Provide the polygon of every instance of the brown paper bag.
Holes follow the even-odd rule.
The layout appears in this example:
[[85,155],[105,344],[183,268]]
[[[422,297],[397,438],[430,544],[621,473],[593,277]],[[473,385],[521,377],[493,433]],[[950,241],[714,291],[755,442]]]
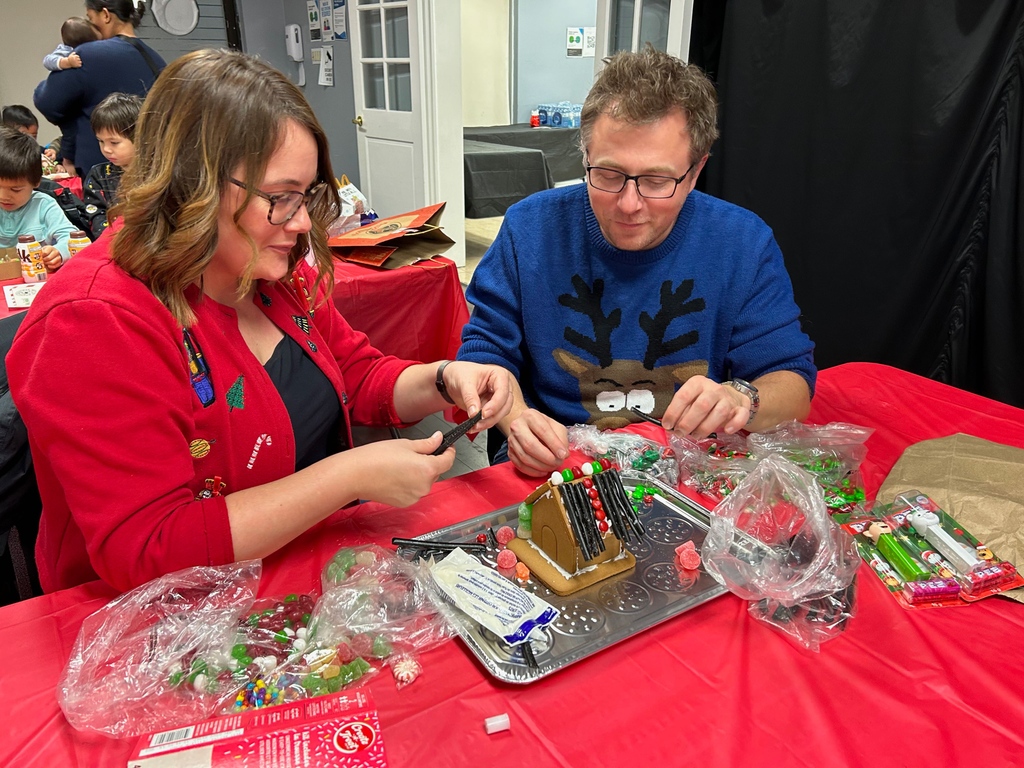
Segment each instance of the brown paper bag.
[[[919,442],[906,449],[887,477],[877,495],[879,502],[891,503],[897,494],[913,489],[924,492],[1002,559],[1012,562],[1020,571],[1024,570],[1024,450],[992,442],[966,434],[956,434],[949,437]],[[1019,588],[1002,594],[1024,604],[1024,588]]]
[[374,266],[390,268],[410,264],[442,254],[453,245],[454,241],[443,232],[440,222],[445,206],[443,202],[400,215],[374,221],[360,228],[329,238],[328,244],[339,258],[349,261]]

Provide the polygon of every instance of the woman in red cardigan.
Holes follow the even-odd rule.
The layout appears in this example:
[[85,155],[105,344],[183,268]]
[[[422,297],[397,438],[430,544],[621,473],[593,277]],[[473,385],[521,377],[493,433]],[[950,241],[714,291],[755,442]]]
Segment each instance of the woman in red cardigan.
[[120,225],[50,279],[25,320],[7,361],[12,395],[26,423],[43,505],[36,555],[42,586],[49,592],[97,578],[123,590],[179,568],[266,556],[345,504],[364,498],[401,506],[417,501],[454,462],[454,450],[433,456],[442,436],[351,447],[351,423],[402,426],[454,403],[472,415],[482,410],[477,432],[496,423],[510,408],[510,376],[504,369],[461,362],[420,364],[385,356],[345,322],[330,299],[333,270],[325,229],[339,211],[325,134],[300,91],[276,70],[254,58],[228,51],[200,51],[178,58],[162,73],[144,105],[136,131],[136,159],[121,183]]

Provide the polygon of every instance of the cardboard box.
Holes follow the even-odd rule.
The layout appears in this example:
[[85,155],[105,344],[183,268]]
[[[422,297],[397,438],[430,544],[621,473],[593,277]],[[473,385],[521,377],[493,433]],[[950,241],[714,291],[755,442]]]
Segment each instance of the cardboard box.
[[442,254],[455,243],[441,230],[440,221],[445,206],[443,202],[411,212],[375,221],[359,228],[328,239],[328,243],[340,259],[373,266],[391,268],[410,264]]
[[0,280],[4,280],[18,278],[22,277],[20,258],[15,247],[8,248],[0,248]]
[[356,690],[303,700],[271,707],[251,710],[140,738],[127,765],[132,768],[278,768],[285,766],[296,768],[350,768],[361,767],[386,768],[387,763],[377,713],[367,691]]

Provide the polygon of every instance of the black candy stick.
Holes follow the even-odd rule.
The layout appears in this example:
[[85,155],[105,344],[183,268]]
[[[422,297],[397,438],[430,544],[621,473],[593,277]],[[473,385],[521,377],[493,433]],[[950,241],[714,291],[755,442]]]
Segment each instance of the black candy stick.
[[439,447],[433,453],[433,455],[440,455],[462,437],[480,421],[482,417],[482,411],[478,411],[476,415],[473,416],[454,427],[445,434]]

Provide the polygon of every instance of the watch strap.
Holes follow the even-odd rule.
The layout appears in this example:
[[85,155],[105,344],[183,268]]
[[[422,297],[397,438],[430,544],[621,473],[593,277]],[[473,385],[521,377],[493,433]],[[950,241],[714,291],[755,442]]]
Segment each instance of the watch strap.
[[760,403],[759,394],[757,388],[745,380],[739,379],[734,379],[723,382],[723,386],[728,386],[745,395],[750,399],[749,417],[746,423],[748,425],[754,420],[758,412]]
[[455,406],[455,402],[450,395],[444,380],[443,376],[445,368],[453,361],[449,360],[444,360],[439,365],[436,372],[435,385],[437,390],[445,401]]

